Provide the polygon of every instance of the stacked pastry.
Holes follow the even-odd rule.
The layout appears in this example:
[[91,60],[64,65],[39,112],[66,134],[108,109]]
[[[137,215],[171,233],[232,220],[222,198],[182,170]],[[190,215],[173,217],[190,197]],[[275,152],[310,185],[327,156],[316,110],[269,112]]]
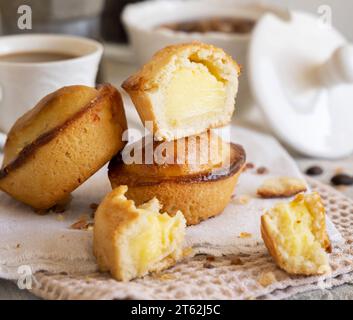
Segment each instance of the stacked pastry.
[[[129,94],[144,124],[152,128],[154,139],[148,143],[144,140],[136,143],[134,153],[142,155],[140,162],[128,163],[124,160],[124,152],[119,154],[109,164],[109,177],[113,188],[122,185],[128,185],[127,197],[134,200],[138,206],[156,196],[171,215],[181,210],[188,224],[196,224],[206,219],[220,214],[229,202],[239,175],[245,162],[245,153],[242,146],[225,142],[209,129],[228,125],[233,114],[238,86],[239,67],[233,59],[222,50],[211,45],[196,43],[169,46],[156,53],[153,59],[123,83],[123,87]],[[146,162],[149,150],[153,150],[152,161]]]

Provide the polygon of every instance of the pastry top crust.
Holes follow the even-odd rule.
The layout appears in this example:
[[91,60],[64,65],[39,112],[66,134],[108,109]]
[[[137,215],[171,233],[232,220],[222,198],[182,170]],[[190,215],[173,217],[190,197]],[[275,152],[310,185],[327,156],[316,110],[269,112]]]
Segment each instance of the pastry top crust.
[[[0,179],[6,177],[9,172],[22,165],[36,150],[50,141],[60,134],[66,127],[70,125],[77,119],[94,107],[103,99],[108,98],[113,99],[120,104],[121,110],[123,110],[122,102],[120,94],[114,87],[108,84],[105,84],[98,87],[97,89],[80,85],[64,87],[52,93],[45,97],[32,109],[18,119],[10,131],[4,149],[4,159],[2,167],[0,171]],[[120,124],[126,127],[126,120],[124,116],[119,115],[119,112],[113,110],[115,116]]]
[[191,58],[194,56],[195,59],[200,60],[203,58],[211,59],[214,63],[214,65],[208,67],[217,68],[218,75],[224,79],[228,79],[233,76],[232,74],[233,68],[226,69],[218,68],[217,67],[220,63],[234,66],[237,73],[240,74],[240,66],[227,54],[221,49],[214,46],[196,41],[193,42],[168,46],[162,49],[157,52],[148,63],[144,65],[140,71],[133,75],[123,82],[122,86],[127,92],[136,91],[147,91],[159,88],[161,82],[169,68],[165,69],[167,65],[174,62],[174,60],[181,58]]
[[[134,149],[128,147],[111,160],[109,167],[109,175],[110,179],[117,178],[127,184],[131,185],[152,184],[157,182],[171,180],[182,182],[194,182],[218,180],[233,175],[241,170],[245,164],[246,156],[244,149],[239,145],[226,143],[218,136],[209,131],[200,135],[167,142],[161,142],[153,141],[153,149],[145,146],[143,139],[138,142],[140,146],[142,141],[142,152],[139,152]],[[141,159],[145,159],[143,163],[139,162],[137,158],[134,158],[135,163],[130,163],[130,159],[125,156],[134,150],[135,154],[142,155]],[[149,156],[151,162],[146,162]],[[185,150],[185,153],[179,150]]]

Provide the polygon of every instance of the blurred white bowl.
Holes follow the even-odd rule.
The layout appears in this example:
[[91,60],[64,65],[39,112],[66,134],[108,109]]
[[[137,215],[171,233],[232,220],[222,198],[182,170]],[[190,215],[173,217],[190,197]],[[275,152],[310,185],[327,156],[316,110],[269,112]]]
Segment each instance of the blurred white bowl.
[[[189,42],[195,40],[215,45],[222,48],[243,66],[247,66],[247,55],[249,42],[251,37],[251,33],[243,34],[213,32],[199,33],[195,32],[191,33],[176,31],[157,27],[166,23],[184,21],[203,18],[218,17],[247,18],[257,21],[265,12],[282,13],[278,7],[264,5],[259,3],[245,4],[240,1],[236,2],[232,1],[218,0],[193,0],[185,1],[181,0],[169,1],[160,1],[150,1],[127,5],[122,15],[122,20],[127,30],[134,54],[137,63],[141,65],[150,59],[155,52],[164,47],[171,44]],[[250,93],[246,70],[243,71],[240,81],[240,86],[237,100],[237,104],[240,105],[242,110],[247,110],[246,105],[252,105],[253,100]]]

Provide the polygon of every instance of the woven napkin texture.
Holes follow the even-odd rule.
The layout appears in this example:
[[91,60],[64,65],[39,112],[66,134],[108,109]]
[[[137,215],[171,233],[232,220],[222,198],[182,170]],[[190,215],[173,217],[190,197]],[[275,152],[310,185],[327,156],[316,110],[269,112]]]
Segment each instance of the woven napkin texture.
[[333,274],[307,277],[289,275],[277,267],[267,252],[263,244],[259,244],[253,252],[249,254],[230,255],[219,257],[200,255],[191,258],[162,273],[152,275],[126,283],[114,281],[108,274],[93,273],[88,275],[78,275],[52,274],[45,272],[40,272],[35,275],[34,287],[31,291],[35,294],[46,299],[193,299],[280,299],[287,298],[295,294],[316,289],[326,290],[330,288],[353,280],[353,201],[326,185],[310,180],[312,189],[318,191],[323,198],[329,216],[345,240],[334,246],[330,259]]

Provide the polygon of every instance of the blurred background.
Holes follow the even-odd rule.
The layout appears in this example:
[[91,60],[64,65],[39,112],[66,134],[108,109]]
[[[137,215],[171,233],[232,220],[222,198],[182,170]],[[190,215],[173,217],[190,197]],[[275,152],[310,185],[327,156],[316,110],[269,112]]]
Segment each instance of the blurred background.
[[[123,43],[127,41],[127,37],[120,20],[120,14],[126,4],[142,1],[136,0],[0,0],[0,34],[4,35],[9,34],[29,32],[48,32],[63,33],[81,35],[113,42]],[[258,2],[267,3],[297,9],[304,10],[316,14],[319,6],[324,5],[328,5],[332,8],[333,16],[333,23],[336,28],[345,34],[348,39],[353,40],[353,23],[351,13],[353,9],[353,1],[341,0],[267,0],[260,1],[248,0],[234,0],[229,2],[251,3]],[[17,11],[20,5],[28,5],[32,8],[33,20],[33,30],[19,30],[17,26],[17,21],[18,15]]]
[[[353,1],[335,0],[199,0],[199,7],[188,6],[196,0],[159,0],[163,5],[150,6],[152,0],[0,0],[0,35],[32,33],[53,33],[77,35],[95,39],[103,43],[105,50],[98,74],[97,82],[109,82],[118,87],[130,75],[134,72],[159,49],[167,45],[178,42],[188,42],[195,39],[221,47],[236,59],[243,68],[237,100],[237,116],[234,122],[268,133],[274,133],[271,127],[259,110],[255,95],[251,92],[254,86],[250,84],[250,70],[248,60],[248,50],[254,24],[268,11],[285,13],[289,10],[298,10],[310,13],[315,20],[323,14],[322,10],[328,10],[328,17],[332,26],[340,32],[350,43],[353,39],[353,22],[352,17]],[[311,40],[296,47],[290,55],[302,56],[301,50],[309,52],[317,51],[314,55],[326,55],[325,50],[331,54],[330,49],[325,40],[325,32],[338,34],[324,29],[320,36],[323,40],[320,47],[313,45],[309,49]],[[31,10],[31,27],[22,29],[18,25],[18,19],[24,11],[19,10],[27,5]],[[290,152],[295,153],[291,145],[284,137],[279,137]],[[272,32],[264,42],[276,43],[276,36]],[[167,6],[174,2],[184,2],[187,6]],[[282,46],[288,47],[288,36],[282,40]],[[252,9],[239,9],[243,7],[254,5]],[[317,152],[308,156],[322,157]],[[301,33],[306,34],[304,28],[299,28]],[[224,12],[231,21],[224,19]],[[260,4],[264,9],[254,8]],[[330,154],[326,152],[325,157],[330,158]],[[301,38],[296,32],[294,37]],[[265,50],[259,50],[261,55]],[[260,88],[265,87],[261,85],[255,87]],[[307,155],[309,151],[301,153]],[[208,3],[213,2],[213,7]],[[288,87],[292,84],[289,80]],[[332,40],[332,46],[336,46]],[[285,62],[289,65],[293,62]],[[188,21],[193,23],[182,23]],[[126,10],[128,5],[130,10]],[[212,19],[207,19],[212,15]]]

